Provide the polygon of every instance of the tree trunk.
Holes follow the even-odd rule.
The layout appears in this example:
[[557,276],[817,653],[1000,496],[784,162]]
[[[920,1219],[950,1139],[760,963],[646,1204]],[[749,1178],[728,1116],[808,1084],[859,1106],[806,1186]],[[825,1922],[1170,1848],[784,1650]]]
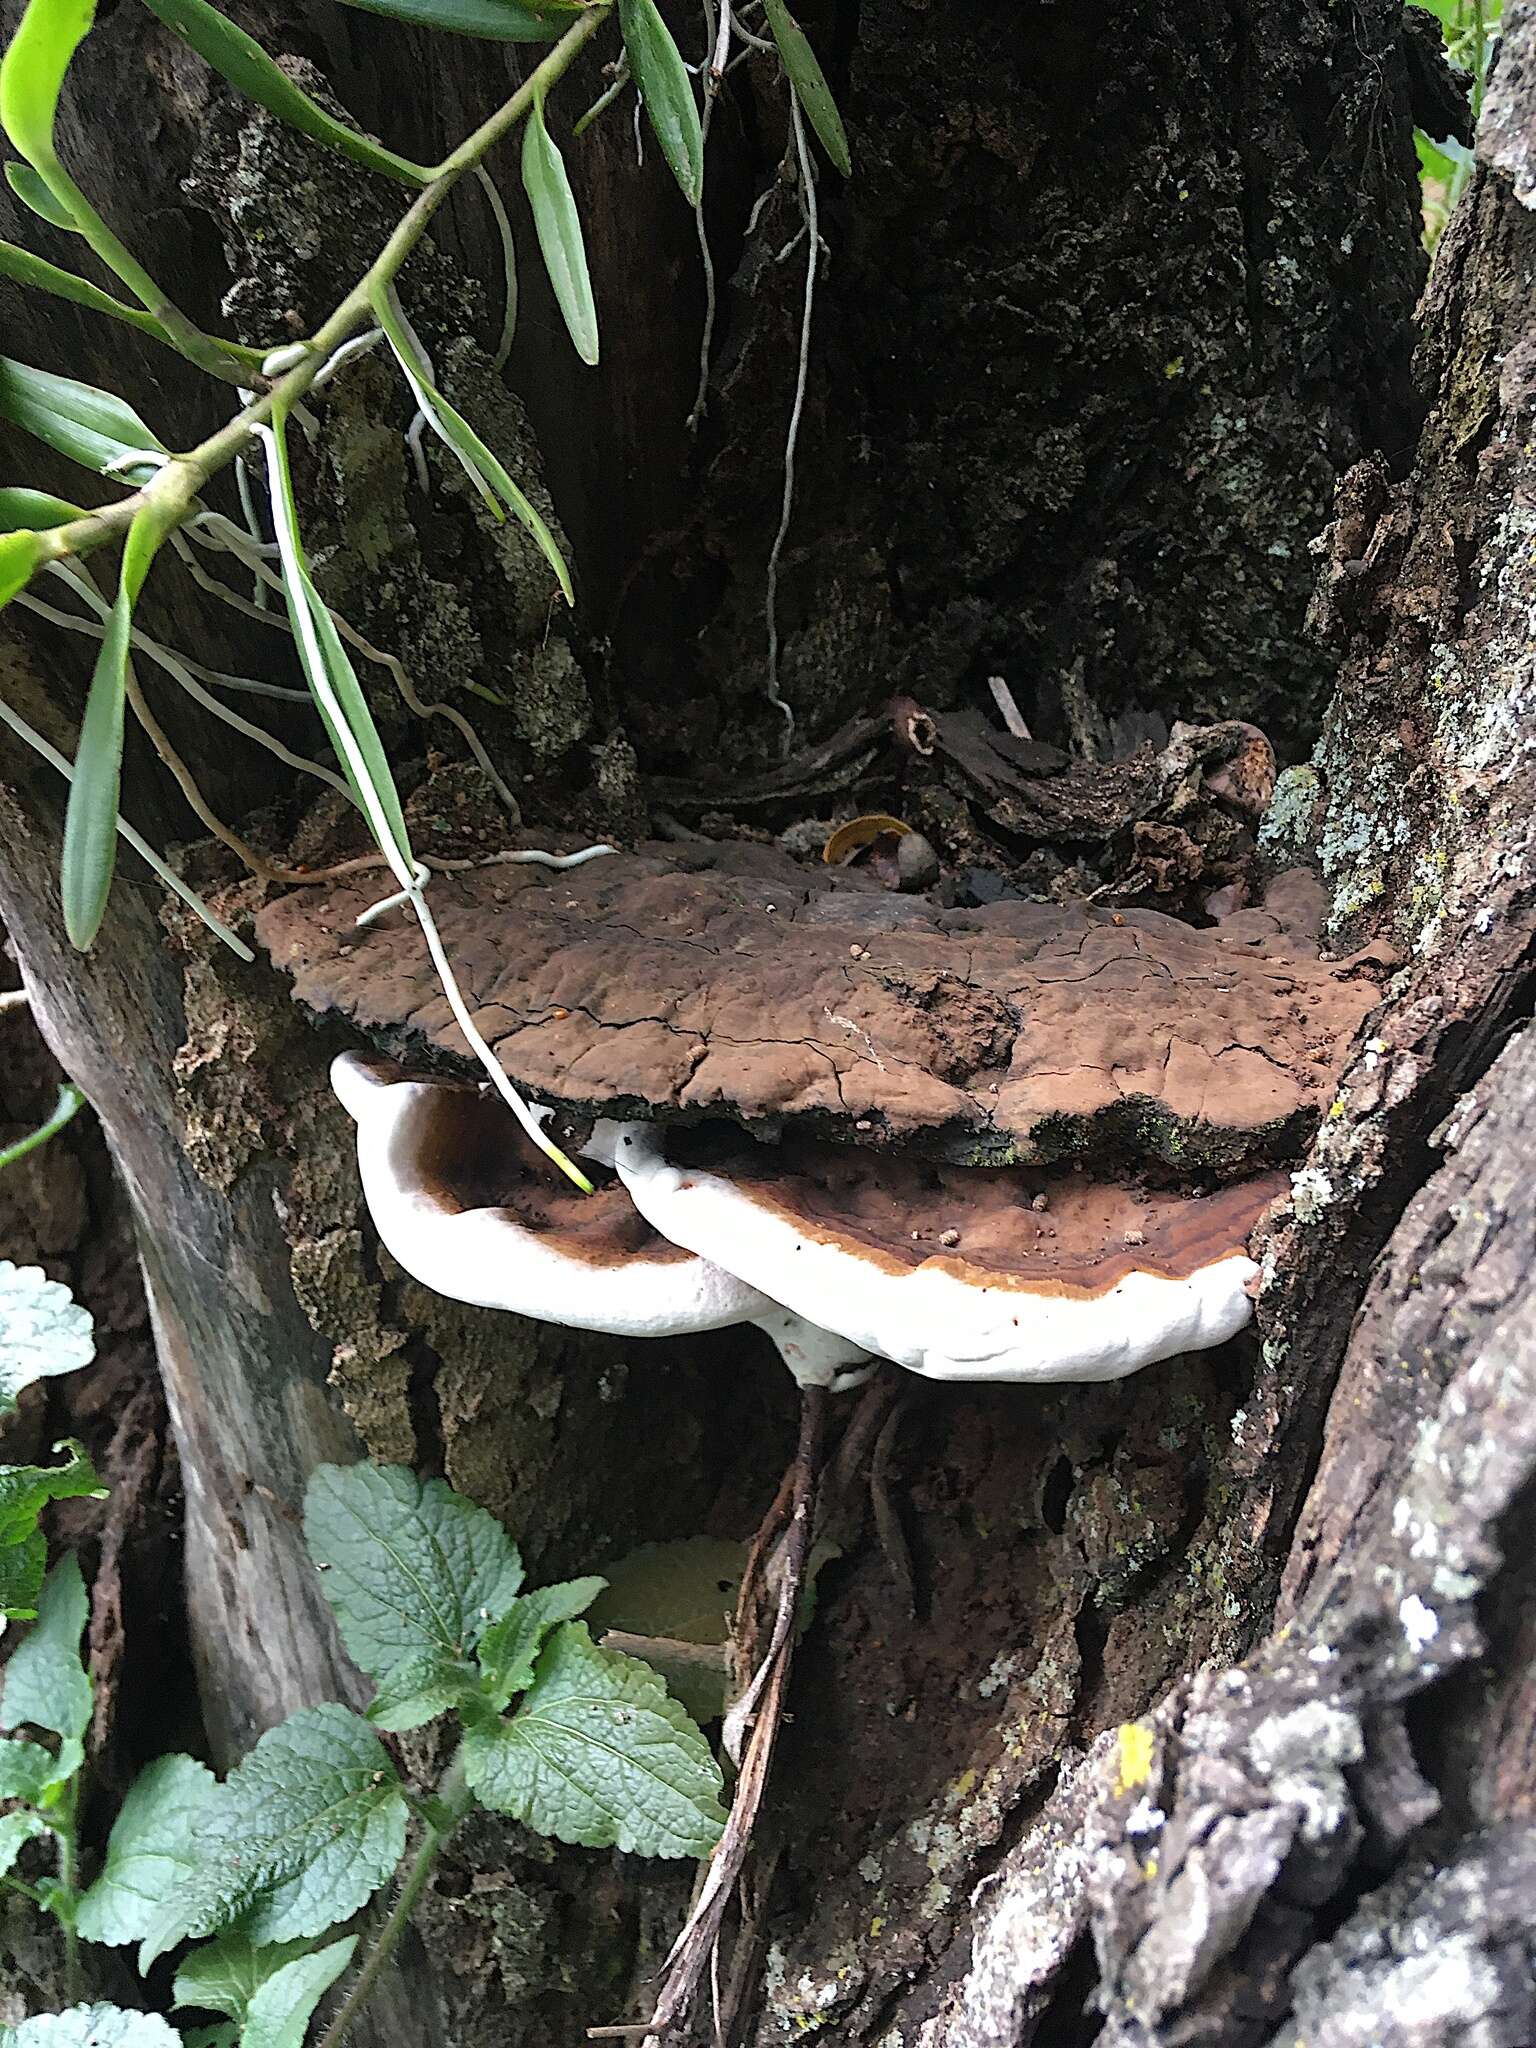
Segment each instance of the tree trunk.
[[[1409,375],[1418,252],[1408,67],[1395,6],[1121,5],[1088,30],[1053,5],[866,0],[804,9],[854,134],[855,176],[820,183],[823,236],[793,515],[778,577],[779,679],[802,747],[903,693],[942,713],[1005,675],[1037,738],[1113,758],[1180,718],[1248,717],[1295,763],[1265,829],[1269,854],[1321,864],[1340,946],[1390,938],[1402,964],[1271,1235],[1258,1335],[1102,1389],[904,1389],[871,1509],[822,1576],[758,1850],[741,2039],[826,2029],[853,2045],[1533,2039],[1528,1922],[1530,1472],[1532,1054],[1511,1032],[1530,1008],[1532,774],[1521,727],[1531,609],[1532,9],[1515,7],[1483,130],[1486,161],[1439,254]],[[186,1601],[206,1730],[222,1761],[298,1704],[358,1694],[296,1536],[306,1472],[365,1452],[439,1471],[504,1517],[540,1571],[590,1570],[644,1539],[748,1532],[772,1495],[792,1437],[792,1400],[755,1336],[646,1345],[568,1336],[442,1302],[402,1278],[362,1226],[343,1118],[324,1085],[341,1026],[312,1027],[266,966],[239,967],[141,877],[120,878],[95,952],[70,953],[54,907],[62,792],[6,741],[0,904],[49,1043],[94,1104],[134,1209],[186,1497]],[[604,369],[581,370],[532,259],[505,392],[482,349],[499,262],[469,191],[407,277],[444,380],[497,446],[538,447],[582,585],[572,628],[549,627],[526,556],[487,535],[442,469],[427,501],[409,484],[399,392],[371,360],[338,384],[302,485],[329,598],[475,721],[536,823],[636,837],[653,809],[756,831],[883,793],[828,778],[787,813],[741,793],[776,768],[783,721],[767,696],[765,592],[798,359],[806,247],[777,163],[786,103],[757,66],[716,107],[706,208],[718,303],[704,421],[688,433],[704,294],[692,226],[664,171],[612,115],[571,149],[604,323]],[[393,197],[238,103],[148,17],[119,6],[86,44],[67,145],[82,180],[196,316],[257,339],[312,329],[388,231]],[[687,1901],[686,1872],[560,1851],[485,1820],[443,1862],[373,2040],[551,2045],[638,2013]],[[366,15],[250,0],[238,18],[398,148],[431,158],[503,97],[517,49],[411,35]],[[123,391],[171,445],[211,426],[222,394],[63,306],[10,293],[7,350]],[[216,810],[276,852],[310,858],[288,780],[169,704],[163,714]],[[166,574],[152,586],[156,630],[220,668],[287,675],[281,640]],[[78,642],[28,623],[0,651],[0,692],[68,749],[83,675]],[[124,808],[153,841],[197,836],[162,772],[131,750]],[[205,846],[188,863],[247,921],[264,893]],[[957,860],[976,854],[954,802],[932,797],[918,822]],[[1310,544],[1346,471],[1313,613]],[[13,444],[5,475],[81,490]],[[396,753],[423,744],[378,692]],[[595,56],[559,111],[602,89]]]

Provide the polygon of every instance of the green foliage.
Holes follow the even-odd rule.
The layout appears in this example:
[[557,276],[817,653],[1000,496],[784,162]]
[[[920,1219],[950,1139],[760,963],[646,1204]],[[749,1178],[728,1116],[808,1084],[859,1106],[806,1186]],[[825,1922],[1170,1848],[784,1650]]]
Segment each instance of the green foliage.
[[[10,1260],[0,1260],[0,1417],[14,1412],[18,1394],[34,1382],[84,1367],[95,1355],[92,1321],[89,1311],[75,1301],[66,1285],[49,1280],[40,1267],[18,1267]],[[3,1510],[0,1506],[0,1528],[3,1524]]]
[[171,1754],[155,1760],[141,1774],[127,1794],[113,1826],[101,1872],[80,1900],[76,1925],[86,1939],[106,1946],[143,1940],[153,1929],[166,1902],[184,1891],[193,1880],[202,1856],[202,1834],[216,1790],[216,1780],[206,1766],[189,1756]]
[[211,1798],[201,1823],[199,1860],[192,1881],[165,1901],[143,1943],[142,1967],[185,1936],[210,1934],[237,1921],[258,1946],[314,1935],[358,1911],[393,1873],[404,1850],[408,1812],[399,1779],[376,1734],[352,1711],[335,1704],[302,1710],[266,1734]]
[[584,1614],[608,1583],[600,1577],[588,1577],[544,1587],[517,1599],[485,1633],[478,1654],[486,1694],[498,1711],[533,1684],[541,1650],[555,1628]]
[[113,2005],[77,2006],[63,2013],[32,2016],[15,2028],[0,2027],[0,2048],[181,2048],[180,2036],[158,2015],[126,2011]]
[[426,358],[415,334],[401,313],[392,291],[381,291],[374,299],[374,309],[402,371],[429,426],[460,463],[493,516],[501,523],[509,510],[533,536],[553,568],[568,605],[575,601],[569,569],[548,525],[511,478],[505,467],[434,385]]
[[176,1974],[174,1993],[177,2006],[205,2008],[223,2013],[238,2026],[241,2048],[300,2048],[309,2022],[320,1999],[346,1969],[356,1950],[358,1937],[351,1935],[312,1953],[301,1943],[256,1947],[243,1932],[234,1931],[187,1955]]
[[430,182],[433,172],[387,149],[335,119],[290,79],[258,43],[205,0],[144,0],[149,9],[239,91],[290,126],[340,154],[396,180],[417,186]]
[[320,1466],[311,1477],[305,1503],[305,1538],[350,1656],[377,1681],[422,1653],[451,1665],[467,1657],[489,1622],[509,1608],[523,1581],[523,1570],[517,1549],[495,1518],[436,1479],[421,1480],[405,1467]]
[[546,41],[561,34],[580,7],[571,0],[550,0],[550,4],[524,8],[515,0],[347,0],[349,4],[411,24],[488,39],[511,41]]
[[50,225],[65,232],[78,233],[79,229],[73,213],[58,200],[38,172],[28,163],[7,163],[5,167],[6,180],[19,200],[33,212]]
[[583,1624],[566,1623],[555,1632],[539,1659],[536,1675],[515,1716],[471,1727],[463,1745],[467,1784],[487,1806],[514,1815],[539,1832],[574,1844],[659,1856],[704,1856],[714,1846],[725,1818],[719,1804],[721,1775],[699,1731],[646,1665],[595,1645]]
[[69,1439],[53,1447],[67,1456],[67,1463],[56,1467],[0,1467],[0,1614],[7,1619],[34,1619],[37,1614],[37,1602],[44,1578],[45,1545],[37,1524],[43,1508],[52,1499],[88,1497],[104,1498],[106,1491],[81,1446]]
[[618,12],[630,68],[661,150],[690,206],[698,206],[703,190],[704,147],[701,123],[691,81],[676,45],[653,0],[618,0]]
[[[81,1091],[71,1083],[65,1082],[59,1086],[54,1108],[47,1119],[34,1130],[0,1150],[0,1172],[14,1164],[51,1139],[77,1114],[84,1101]],[[4,1412],[2,1395],[0,1397],[0,1413]]]
[[[1499,36],[1503,0],[1409,0],[1439,20],[1448,60],[1469,75],[1470,112],[1474,127],[1480,115],[1484,90]],[[1415,146],[1419,161],[1426,247],[1432,252],[1474,169],[1473,153],[1456,136],[1432,137],[1422,130],[1415,130]]]
[[134,606],[154,558],[173,521],[169,513],[148,498],[130,526],[123,554],[117,595],[94,668],[81,729],[66,816],[60,874],[64,920],[71,943],[82,952],[90,949],[104,916],[115,868],[118,838],[117,828],[127,682]]
[[98,388],[0,356],[0,415],[70,460],[99,473],[116,472],[131,481],[145,481],[153,472],[154,464],[133,464],[128,458],[143,451],[164,454],[163,445],[125,401]]
[[541,100],[536,98],[524,125],[522,175],[547,273],[573,344],[584,363],[595,366],[599,359],[598,326],[580,218],[562,156],[548,133]]
[[36,532],[24,529],[0,534],[0,607],[4,606],[29,582],[45,558],[44,546]]
[[54,123],[63,81],[78,45],[93,26],[96,0],[31,0],[0,64],[0,122],[12,143],[51,187],[56,166],[53,137]]
[[80,1642],[88,1617],[88,1601],[78,1562],[71,1553],[59,1561],[48,1574],[39,1596],[36,1620],[7,1663],[0,1703],[0,1726],[10,1730],[25,1724],[55,1733],[62,1739],[55,1776],[59,1781],[73,1775],[83,1754],[83,1739],[90,1722],[93,1702],[91,1682],[80,1660]]
[[845,177],[851,176],[851,155],[844,125],[820,65],[806,36],[781,0],[764,0],[765,14],[794,93],[835,169]]
[[0,529],[24,528],[40,531],[86,516],[83,509],[47,493],[25,487],[0,488]]
[[0,241],[0,276],[80,305],[136,327],[167,343],[169,338],[162,324],[146,310],[128,305],[75,274],[9,242]]

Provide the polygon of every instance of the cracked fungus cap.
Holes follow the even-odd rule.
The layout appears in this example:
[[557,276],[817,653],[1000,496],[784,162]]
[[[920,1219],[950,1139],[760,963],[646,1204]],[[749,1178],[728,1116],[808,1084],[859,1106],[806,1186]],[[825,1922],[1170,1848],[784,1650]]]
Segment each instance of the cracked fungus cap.
[[356,1122],[358,1166],[367,1204],[381,1240],[403,1268],[422,1284],[452,1299],[572,1327],[618,1335],[665,1336],[728,1327],[771,1311],[773,1304],[736,1276],[655,1233],[617,1182],[588,1197],[578,1191],[532,1146],[502,1102],[469,1087],[410,1079],[386,1062],[347,1053],[331,1064],[332,1088]]
[[1037,1382],[1114,1380],[1176,1353],[1216,1345],[1237,1333],[1253,1315],[1249,1287],[1259,1271],[1246,1243],[1264,1209],[1287,1186],[1284,1174],[1268,1173],[1206,1195],[1139,1190],[1070,1170],[948,1169],[885,1155],[804,1143],[767,1148],[739,1138],[712,1147],[683,1136],[672,1159],[654,1128],[628,1124],[613,1136],[614,1163],[638,1210],[667,1238],[731,1269],[806,1319],[926,1377],[964,1381]]

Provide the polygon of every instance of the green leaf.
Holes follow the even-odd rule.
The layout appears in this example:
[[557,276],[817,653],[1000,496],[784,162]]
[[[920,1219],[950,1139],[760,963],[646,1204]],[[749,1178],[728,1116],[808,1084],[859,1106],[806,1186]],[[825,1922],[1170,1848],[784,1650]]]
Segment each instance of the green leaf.
[[184,2048],[240,2048],[238,2026],[228,2021],[194,2029],[184,2037]]
[[377,1736],[358,1716],[335,1704],[300,1711],[266,1734],[226,1781],[203,1823],[198,1870],[156,1921],[141,1949],[141,1970],[184,1935],[208,1935],[240,1916],[251,1941],[259,1946],[317,1934],[361,1909],[398,1866],[406,1838],[407,1808],[397,1775]]
[[55,1772],[70,1775],[64,1767],[79,1748],[92,1715],[92,1684],[81,1663],[80,1642],[88,1618],[89,1604],[78,1560],[70,1553],[55,1565],[45,1581],[38,1601],[38,1617],[12,1655],[4,1673],[3,1697],[0,1701],[0,1727],[13,1728],[26,1723],[57,1733],[65,1742]]
[[407,1468],[363,1465],[318,1467],[311,1477],[305,1501],[305,1537],[310,1554],[322,1571],[322,1589],[339,1622],[343,1640],[354,1662],[378,1680],[425,1651],[452,1663],[468,1654],[488,1623],[503,1614],[520,1589],[523,1573],[516,1547],[495,1518],[436,1479],[423,1480]]
[[387,149],[334,118],[302,91],[255,40],[204,0],[144,0],[149,9],[241,93],[290,126],[368,168],[417,187],[432,181],[433,172]]
[[371,1724],[391,1732],[404,1732],[426,1724],[477,1695],[477,1689],[471,1667],[463,1661],[450,1659],[434,1648],[415,1653],[393,1667],[382,1680],[366,1715]]
[[791,86],[834,168],[845,177],[851,176],[851,156],[845,128],[821,67],[810,44],[782,0],[763,0],[765,13]]
[[14,1413],[18,1393],[36,1381],[78,1369],[90,1363],[95,1355],[91,1312],[75,1301],[66,1285],[49,1280],[41,1268],[0,1260],[0,1415]]
[[80,305],[133,326],[170,346],[170,339],[162,323],[146,310],[126,304],[73,273],[7,241],[0,240],[0,276]]
[[267,1977],[254,1994],[240,2038],[242,2048],[301,2048],[311,2019],[319,2001],[349,1966],[359,1941],[354,1934],[311,1954],[287,1963]]
[[53,129],[61,87],[76,49],[94,23],[95,0],[30,0],[0,64],[0,125],[20,153],[34,166],[44,170],[54,162]]
[[361,809],[373,826],[375,808],[357,782],[348,752],[324,698],[327,685],[337,702],[349,733],[361,755],[397,859],[408,873],[414,868],[408,832],[393,775],[368,704],[331,616],[310,576],[299,532],[297,508],[286,441],[286,410],[276,409],[266,442],[275,459],[271,488],[273,512],[281,544],[286,534],[292,550],[283,555],[283,576],[285,603],[304,672],[329,737]]
[[36,1805],[52,1781],[55,1770],[55,1757],[40,1745],[21,1739],[0,1739],[0,1800],[19,1799]]
[[703,188],[703,134],[692,84],[680,53],[653,0],[618,0],[619,19],[631,70],[660,148],[690,206],[698,206]]
[[613,1846],[642,1855],[703,1857],[718,1841],[725,1817],[719,1802],[722,1778],[703,1736],[647,1666],[593,1644],[584,1625],[568,1622],[554,1634],[539,1660],[535,1681],[513,1718],[469,1729],[462,1748],[468,1783],[483,1803],[559,1840],[591,1847]]
[[47,1565],[47,1543],[41,1531],[37,1531],[16,1543],[0,1549],[0,1615],[5,1621],[34,1619]]
[[512,41],[542,41],[555,39],[569,26],[572,14],[582,11],[578,5],[561,5],[558,0],[536,9],[519,6],[515,0],[347,0],[349,4],[411,24],[489,39]]
[[30,164],[6,163],[5,178],[20,201],[45,222],[61,230],[74,233],[79,231],[74,215],[57,197]]
[[15,1811],[0,1819],[0,1877],[10,1872],[26,1844],[46,1831],[46,1824],[39,1815],[26,1811]]
[[0,529],[21,528],[44,530],[87,516],[84,509],[44,492],[25,487],[0,487]]
[[[0,418],[7,419],[69,459],[100,473],[135,451],[163,451],[162,445],[130,406],[112,393],[0,356]],[[154,469],[147,465],[121,471],[129,482],[146,482]]]
[[0,1172],[14,1164],[50,1140],[73,1118],[84,1102],[83,1094],[71,1082],[60,1083],[53,1110],[44,1122],[22,1137],[0,1149]]
[[74,2007],[63,2013],[31,2016],[14,2029],[0,2029],[0,2048],[184,2048],[179,2035],[158,2015],[130,2011],[104,2004]]
[[0,607],[4,606],[28,584],[44,559],[45,551],[39,536],[34,531],[24,529],[0,534]]
[[101,1873],[80,1899],[77,1927],[83,1938],[106,1946],[142,1940],[194,1877],[202,1858],[202,1833],[218,1797],[217,1781],[205,1765],[186,1755],[172,1754],[155,1759],[134,1781],[113,1824]]
[[131,648],[133,609],[155,555],[175,517],[151,501],[144,504],[132,521],[124,547],[117,594],[95,665],[82,723],[67,808],[60,866],[60,882],[65,926],[72,945],[81,953],[90,949],[105,913],[116,863],[127,671]]
[[497,1709],[503,1708],[512,1697],[527,1690],[533,1681],[536,1663],[546,1641],[555,1628],[584,1614],[608,1584],[602,1577],[589,1577],[544,1587],[515,1600],[507,1612],[486,1631],[477,1656]]
[[373,300],[375,312],[422,411],[432,429],[457,458],[495,518],[500,522],[508,509],[532,535],[553,568],[567,603],[574,604],[574,593],[568,566],[549,526],[512,479],[504,466],[432,382],[426,358],[414,333],[390,291],[384,289]]
[[255,1946],[242,1928],[222,1932],[212,1943],[192,1950],[181,1961],[174,1980],[173,2000],[179,2008],[198,2007],[218,2012],[242,2023],[259,1988],[277,1971],[310,1953],[309,1944],[303,1941],[263,1946]]
[[525,120],[522,156],[522,174],[544,260],[560,311],[580,358],[591,366],[599,361],[598,327],[579,214],[563,160],[546,127],[541,98],[536,97]]

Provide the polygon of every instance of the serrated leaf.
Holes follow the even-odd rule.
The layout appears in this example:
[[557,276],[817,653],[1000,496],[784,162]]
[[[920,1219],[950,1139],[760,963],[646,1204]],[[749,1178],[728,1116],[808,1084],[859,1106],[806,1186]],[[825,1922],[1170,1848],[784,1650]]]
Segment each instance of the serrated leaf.
[[851,155],[844,125],[814,50],[782,0],[763,0],[765,14],[792,88],[834,168],[844,177],[851,176]]
[[689,206],[698,206],[703,187],[704,147],[701,122],[692,84],[675,42],[653,0],[618,0],[619,19],[631,70],[649,120],[663,154]]
[[0,1817],[0,1878],[10,1872],[26,1844],[46,1831],[46,1822],[37,1813],[21,1810]]
[[189,1756],[174,1754],[155,1759],[137,1778],[125,1798],[112,1829],[102,1870],[80,1901],[77,1926],[85,1939],[105,1945],[119,1945],[145,1938],[162,1912],[193,1878],[202,1858],[202,1831],[218,1796],[217,1782],[206,1766]]
[[397,1775],[376,1734],[356,1715],[337,1704],[302,1710],[266,1734],[227,1779],[203,1826],[198,1872],[179,1898],[162,1912],[141,1948],[141,1970],[182,1936],[210,1934],[240,1916],[251,1940],[260,1946],[315,1935],[359,1910],[397,1867],[406,1841],[407,1808]]
[[[0,415],[79,465],[101,473],[134,451],[163,451],[162,444],[126,402],[104,390],[0,356]],[[139,484],[153,472],[146,466],[121,471],[126,480]]]
[[25,487],[0,487],[0,529],[25,528],[44,530],[87,516],[84,509],[44,492]]
[[540,1658],[535,1681],[513,1718],[469,1729],[462,1749],[468,1784],[484,1804],[518,1818],[539,1832],[570,1843],[656,1856],[704,1856],[715,1846],[724,1823],[721,1775],[703,1736],[646,1665],[595,1645],[582,1623],[566,1623],[553,1635]]
[[599,359],[598,327],[579,213],[562,157],[546,128],[541,97],[536,97],[525,119],[522,155],[522,175],[547,273],[571,339],[581,359],[594,367]]
[[555,3],[538,9],[520,7],[515,0],[347,0],[350,5],[414,25],[495,40],[533,42],[551,40],[563,33],[580,6]]
[[90,1312],[75,1301],[66,1285],[49,1280],[40,1267],[18,1267],[10,1260],[0,1260],[0,1414],[13,1413],[19,1393],[36,1381],[81,1368],[96,1356]]
[[55,1768],[55,1760],[51,1752],[39,1745],[23,1739],[0,1739],[0,1800],[20,1799],[35,1805],[51,1782]]
[[73,214],[52,191],[36,170],[28,163],[7,163],[4,168],[7,181],[20,202],[49,225],[66,232],[76,233],[80,230]]
[[491,1698],[498,1710],[533,1683],[536,1663],[546,1641],[556,1627],[581,1616],[601,1594],[607,1582],[599,1576],[546,1586],[515,1600],[506,1613],[485,1632],[477,1657],[489,1684]]
[[18,1542],[0,1549],[0,1618],[0,1633],[8,1621],[34,1619],[46,1569],[47,1551],[46,1539],[40,1530]]
[[447,1659],[436,1650],[425,1650],[407,1658],[387,1673],[366,1713],[371,1724],[390,1732],[404,1732],[421,1727],[475,1695],[475,1677],[468,1663]]
[[418,187],[430,181],[433,172],[381,146],[333,117],[296,85],[258,43],[205,0],[144,0],[152,12],[241,93],[290,126],[331,149],[389,177]]
[[197,2007],[219,2012],[236,2021],[243,2021],[253,1997],[268,1977],[290,1963],[310,1953],[309,1944],[303,1941],[257,1947],[242,1928],[222,1932],[213,1942],[190,1951],[179,1964],[173,1986],[174,2003],[180,2008]]
[[567,603],[574,604],[574,593],[568,566],[548,525],[491,450],[434,385],[424,355],[409,323],[404,320],[391,291],[381,291],[373,301],[376,314],[427,422],[460,463],[490,511],[500,522],[509,510],[530,533],[553,568]]
[[0,1557],[6,1549],[29,1539],[48,1500],[91,1497],[105,1498],[107,1491],[81,1445],[71,1438],[54,1444],[53,1451],[66,1455],[66,1464],[49,1467],[25,1466],[0,1466]]
[[358,1944],[357,1936],[348,1936],[318,1951],[288,1963],[268,1976],[253,1995],[240,2039],[242,2048],[302,2048],[309,2022],[320,2000],[349,1966]]
[[131,651],[133,610],[151,565],[175,518],[164,508],[147,500],[132,520],[123,551],[117,592],[95,663],[80,732],[67,805],[60,865],[60,891],[66,929],[72,945],[83,953],[93,944],[106,910],[117,857],[118,818],[128,665]]
[[[38,1617],[13,1653],[5,1670],[0,1725],[8,1729],[28,1724],[56,1732],[72,1754],[79,1748],[92,1714],[92,1686],[81,1662],[80,1641],[88,1618],[89,1604],[78,1561],[71,1553],[60,1560],[47,1576],[38,1601]],[[62,1753],[55,1771],[67,1761]]]
[[0,2048],[184,2048],[179,2035],[158,2015],[127,2011],[107,2004],[81,2005],[62,2013],[31,2016],[13,2029],[0,2030]]
[[0,64],[0,125],[16,148],[34,166],[48,167],[54,159],[53,132],[59,97],[67,70],[78,46],[93,25],[96,0],[30,0]]
[[44,559],[44,547],[36,531],[23,530],[0,533],[0,607],[4,606],[29,583]]
[[169,345],[169,337],[162,323],[144,309],[124,303],[73,272],[52,263],[8,241],[0,240],[0,276],[90,309],[131,325]]
[[322,1569],[322,1589],[337,1618],[349,1655],[378,1681],[408,1659],[429,1651],[451,1662],[468,1655],[487,1623],[505,1611],[522,1585],[522,1567],[515,1545],[496,1519],[437,1479],[423,1480],[407,1468],[359,1465],[317,1467],[307,1488],[304,1527],[309,1554]]

